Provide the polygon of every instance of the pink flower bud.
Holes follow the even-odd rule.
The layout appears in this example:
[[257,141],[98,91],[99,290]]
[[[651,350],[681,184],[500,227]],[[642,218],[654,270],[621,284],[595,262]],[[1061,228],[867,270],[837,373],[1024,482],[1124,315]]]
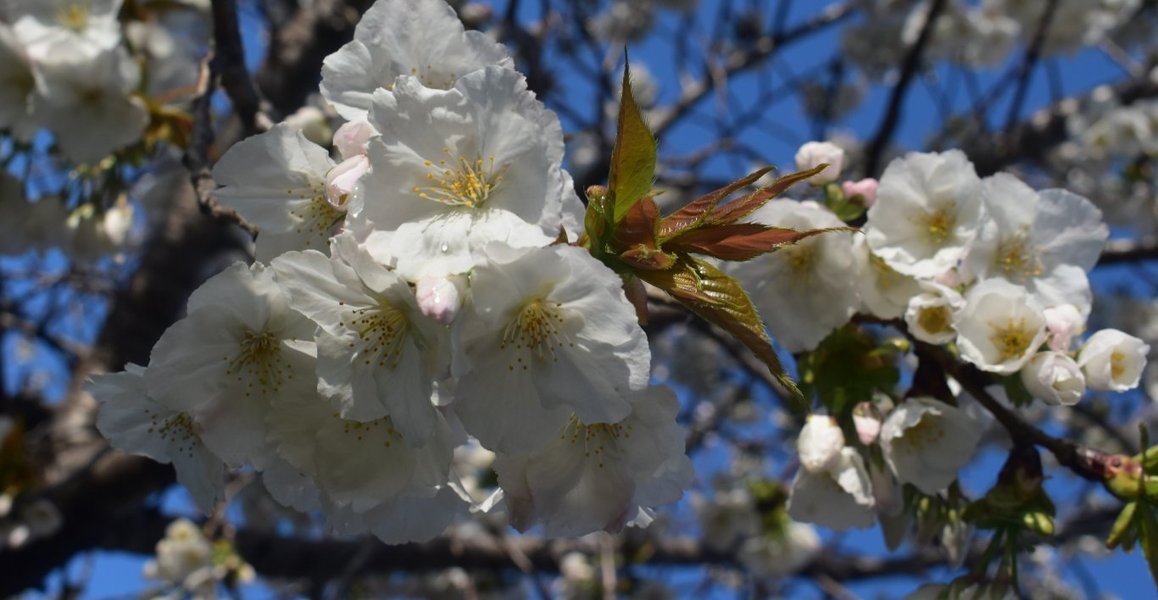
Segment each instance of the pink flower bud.
[[881,428],[881,419],[879,411],[871,404],[867,402],[862,402],[853,410],[853,421],[858,437],[862,444],[867,445],[873,444],[878,438]]
[[878,184],[878,180],[871,178],[866,178],[855,182],[846,181],[841,184],[842,190],[847,198],[852,198],[858,195],[862,197],[861,204],[866,208],[871,207],[875,202]]
[[364,174],[368,171],[370,166],[368,158],[363,155],[356,155],[347,159],[330,169],[325,178],[324,189],[327,201],[336,208],[344,209],[351,193]]
[[355,156],[366,154],[368,141],[379,134],[367,121],[350,121],[342,125],[335,133],[333,139],[333,144],[338,150],[343,159],[349,159]]
[[1068,352],[1072,339],[1083,331],[1085,326],[1085,320],[1075,305],[1061,305],[1044,309],[1044,314],[1049,335],[1048,341],[1050,349],[1059,352]]
[[446,277],[428,277],[420,279],[416,285],[416,298],[419,308],[423,314],[443,324],[450,324],[455,318],[462,304],[463,281],[461,276],[452,276]]

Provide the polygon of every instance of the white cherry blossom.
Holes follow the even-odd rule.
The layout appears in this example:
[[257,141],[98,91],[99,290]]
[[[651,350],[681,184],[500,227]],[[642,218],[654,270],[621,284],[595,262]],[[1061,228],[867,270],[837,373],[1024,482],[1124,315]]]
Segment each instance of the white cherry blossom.
[[876,201],[869,209],[864,229],[869,247],[891,267],[901,273],[921,278],[932,278],[956,266],[981,224],[984,211],[980,182],[972,165],[961,151],[953,150],[941,153],[911,153],[890,163],[879,180]]
[[422,0],[383,0],[374,3],[363,15],[355,29],[353,40],[323,61],[321,89],[323,95],[341,116],[351,121],[365,118],[371,104],[371,97],[378,88],[392,89],[399,75],[412,75],[425,87],[445,90],[453,87],[460,77],[488,66],[512,67],[513,63],[504,48],[480,32],[466,31],[452,8],[445,3]]
[[189,413],[165,406],[148,395],[143,377],[145,368],[131,364],[122,372],[98,375],[91,378],[86,388],[102,405],[95,425],[113,447],[134,454],[145,456],[161,463],[173,463],[178,482],[186,488],[199,508],[209,515],[218,502],[224,499],[225,464],[201,442],[199,428]]
[[1013,176],[1001,172],[984,180],[982,185],[987,201],[988,217],[963,263],[968,276],[983,279],[998,277],[1026,287],[1043,307],[1078,303],[1082,314],[1088,314],[1091,300],[1089,285],[1085,275],[1095,264],[1108,234],[1101,212],[1083,197],[1061,190],[1048,190],[1038,193]]
[[563,149],[559,119],[534,98],[522,76],[511,70],[492,67],[463,76],[451,90],[431,90],[412,77],[400,77],[393,93],[379,92],[370,111],[370,122],[382,135],[370,141],[371,170],[362,189],[363,203],[358,214],[363,226],[380,230],[368,244],[396,260],[396,269],[411,279],[465,272],[479,263],[482,246],[496,240],[518,247],[544,246],[556,238],[565,223],[564,212],[575,224],[581,221],[582,208],[561,165]]
[[812,414],[807,417],[805,424],[798,437],[796,445],[802,467],[815,472],[825,471],[838,460],[845,441],[842,430],[833,418],[827,415]]
[[912,297],[904,314],[904,318],[910,333],[919,340],[932,344],[944,344],[954,340],[958,336],[953,324],[956,313],[964,306],[965,302],[961,295],[951,288],[932,282],[922,282],[921,286],[925,291]]
[[278,456],[298,469],[316,484],[322,493],[324,511],[339,515],[344,506],[360,514],[408,497],[430,500],[447,484],[456,437],[441,414],[437,412],[426,442],[419,447],[407,440],[389,417],[362,422],[341,418],[320,395],[295,394],[278,396],[271,401],[272,410],[268,411],[269,436]]
[[202,284],[190,297],[186,316],[167,329],[154,347],[145,380],[149,395],[164,405],[191,414],[207,447],[234,467],[248,462],[260,470],[272,457],[264,433],[264,420],[272,398],[299,395],[316,396],[313,349],[314,323],[290,308],[288,297],[274,282],[272,270],[237,263]]
[[[741,263],[729,264],[731,271],[744,285],[774,338],[792,353],[814,349],[830,332],[848,322],[859,303],[856,291],[858,283],[860,262],[854,257],[852,234],[843,232],[832,232],[808,238],[772,253]],[[804,230],[845,225],[835,215],[813,202],[771,202],[752,213],[750,220],[760,224]]]
[[1016,372],[1032,357],[1046,340],[1046,321],[1040,306],[1024,287],[1010,283],[1002,279],[990,279],[977,284],[966,294],[966,304],[956,315],[953,324],[958,333],[957,342],[963,359],[986,371],[1007,374]]
[[1021,379],[1030,394],[1048,404],[1069,406],[1079,403],[1086,387],[1085,379],[1080,366],[1068,355],[1061,352],[1049,351],[1037,353],[1021,370]]
[[1079,352],[1077,361],[1086,377],[1086,382],[1090,389],[1105,391],[1125,391],[1137,387],[1149,353],[1150,346],[1138,338],[1115,329],[1104,329],[1096,332],[1088,339]]
[[234,209],[245,219],[260,228],[256,243],[256,258],[260,261],[268,261],[284,252],[311,248],[326,251],[328,247],[328,241],[340,228],[345,217],[346,206],[330,203],[326,193],[326,178],[335,164],[325,149],[307,140],[303,133],[282,123],[268,131],[246,139],[232,146],[217,163],[212,172],[214,179],[221,187],[214,193],[225,205]]
[[487,248],[488,263],[474,269],[470,277],[471,300],[467,313],[460,316],[462,345],[467,363],[454,367],[460,376],[454,409],[468,430],[489,449],[509,453],[535,449],[557,435],[574,412],[583,424],[616,423],[631,413],[631,403],[648,385],[650,354],[646,338],[623,292],[621,278],[578,247],[558,246],[522,251],[494,245]]
[[50,60],[53,56],[66,52],[81,54],[91,54],[112,49],[120,43],[122,35],[117,13],[121,10],[122,0],[13,0],[9,17],[15,17],[13,28],[38,61]]
[[895,319],[903,316],[911,298],[921,292],[919,281],[910,276],[900,274],[869,249],[864,236],[856,236],[854,240],[854,253],[862,262],[858,280],[857,292],[861,300],[862,308],[869,313],[883,319]]
[[139,65],[121,48],[100,51],[92,56],[69,52],[59,60],[40,64],[34,70],[36,89],[32,99],[32,110],[35,121],[52,131],[60,148],[69,159],[82,163],[91,163],[100,160],[111,152],[140,139],[148,120],[148,114],[141,100],[130,95],[137,87],[140,77]]
[[812,523],[838,530],[871,527],[876,520],[872,485],[862,457],[852,448],[846,447],[841,450],[839,457],[827,470],[816,472],[804,468],[798,470],[792,483],[791,492],[787,505],[788,515],[798,521]]
[[429,436],[437,416],[431,401],[434,380],[444,376],[450,365],[445,328],[420,313],[408,281],[376,262],[347,235],[336,237],[331,257],[313,250],[285,253],[270,265],[280,286],[288,292],[290,306],[318,324],[316,336],[318,391],[338,408],[342,417],[358,421],[369,421],[388,416],[409,442],[420,444]]
[[640,508],[674,503],[680,498],[693,477],[691,461],[684,454],[685,430],[674,421],[680,404],[668,387],[655,386],[633,404],[631,414],[618,423],[585,423],[575,416],[554,433],[555,439],[543,448],[526,454],[497,453],[494,465],[501,486],[505,491],[512,525],[521,531],[540,521],[549,536],[575,536],[599,530],[617,531],[637,515]]
[[882,426],[880,440],[885,459],[892,471],[901,482],[910,483],[926,494],[936,494],[956,479],[958,470],[971,459],[981,438],[981,429],[960,409],[930,397],[915,397],[908,399],[889,414]]

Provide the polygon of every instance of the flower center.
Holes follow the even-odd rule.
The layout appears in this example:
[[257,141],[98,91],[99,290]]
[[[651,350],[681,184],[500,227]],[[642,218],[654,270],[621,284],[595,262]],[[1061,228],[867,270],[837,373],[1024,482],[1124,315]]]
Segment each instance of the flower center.
[[449,160],[440,160],[436,163],[429,160],[423,162],[428,169],[425,177],[430,184],[425,186],[415,185],[411,190],[421,198],[435,201],[451,206],[462,206],[470,208],[479,208],[487,201],[494,190],[502,183],[505,167],[496,170],[494,155],[485,161],[481,158],[471,161],[461,156],[451,157],[449,148],[444,147],[443,152],[450,156]]
[[81,33],[88,28],[89,16],[88,6],[81,2],[75,2],[62,7],[58,12],[58,20],[61,26],[76,33]]
[[247,328],[243,332],[239,353],[234,357],[225,357],[228,362],[227,375],[233,375],[239,383],[244,383],[244,396],[251,397],[255,384],[261,391],[278,392],[284,379],[288,381],[293,378],[281,356],[279,338],[267,331],[257,332]]
[[1034,332],[1026,328],[1025,319],[1009,319],[1005,325],[994,324],[990,325],[991,330],[990,339],[999,353],[998,361],[1003,362],[1024,356],[1034,338]]
[[[561,313],[562,304],[556,303],[548,303],[540,299],[534,299],[525,305],[507,326],[504,331],[500,349],[505,350],[509,347],[516,351],[527,351],[539,362],[558,362],[557,349],[565,347],[575,347],[573,343],[562,330],[564,319]],[[530,363],[521,356],[515,356],[515,362],[509,365],[508,369],[513,372],[517,367],[527,371]]]
[[926,237],[932,242],[936,244],[944,243],[951,233],[956,224],[954,215],[946,208],[942,207],[937,209],[931,213],[924,213],[922,225],[924,227]]
[[597,459],[599,468],[603,468],[609,450],[616,450],[619,439],[630,439],[632,432],[632,425],[628,423],[598,423],[587,425],[581,422],[576,415],[572,415],[560,434],[560,439],[567,440],[574,446],[583,443],[584,457]]
[[150,421],[147,431],[151,434],[155,434],[172,446],[175,451],[191,458],[197,442],[199,441],[192,418],[186,413],[178,413],[165,417],[149,409],[144,410]]
[[1125,356],[1123,352],[1119,351],[1115,351],[1111,353],[1110,359],[1111,377],[1114,381],[1119,380],[1124,374],[1126,369],[1125,362]]
[[[395,442],[403,439],[401,434],[396,430],[390,417],[384,417],[373,421],[363,422],[343,419],[343,434],[354,436],[359,443],[369,438],[372,442],[381,438],[383,447],[389,448]],[[336,412],[334,418],[340,418]]]
[[[299,222],[294,231],[298,234],[306,234],[310,236],[306,244],[312,244],[316,241],[326,241],[330,237],[335,225],[341,222],[345,215],[345,207],[336,207],[328,201],[322,184],[311,184],[312,195],[308,202],[298,204],[289,210],[289,214]],[[288,195],[292,197],[301,197],[301,190],[287,190]]]
[[788,254],[787,258],[789,266],[795,275],[802,275],[811,270],[816,261],[816,251],[811,240],[790,247],[784,250]]
[[[398,368],[403,352],[402,346],[408,331],[408,321],[401,311],[387,304],[377,306],[353,310],[353,318],[348,324],[343,322],[339,324],[355,329],[364,343],[361,353],[365,365],[371,365],[376,359],[378,367]],[[350,347],[356,345],[351,342]]]
[[997,248],[994,265],[1012,281],[1019,282],[1030,278],[1039,277],[1042,273],[1042,268],[1037,257],[1036,248],[1031,242],[1027,229],[1023,226],[1018,232],[1002,241]]
[[950,327],[951,318],[951,314],[948,307],[944,305],[925,307],[920,309],[917,317],[917,321],[921,328],[930,333],[942,333],[948,331]]
[[905,430],[899,439],[906,440],[911,447],[915,449],[926,449],[939,443],[945,436],[945,431],[937,419],[925,416],[915,425]]

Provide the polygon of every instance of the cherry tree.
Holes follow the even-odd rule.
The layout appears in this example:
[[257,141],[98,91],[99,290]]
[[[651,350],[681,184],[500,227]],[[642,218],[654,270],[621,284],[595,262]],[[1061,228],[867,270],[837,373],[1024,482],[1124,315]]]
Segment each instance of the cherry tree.
[[[703,593],[852,596],[852,585],[921,597],[1084,596],[1097,586],[1062,568],[1094,553],[1138,551],[1158,574],[1158,455],[1149,443],[1155,242],[1158,129],[1158,5],[1130,0],[775,2],[510,0],[496,5],[440,1],[30,0],[7,3],[0,13],[0,229],[0,590],[10,594],[45,584],[68,593],[88,584],[62,567],[75,557],[113,549],[143,556],[148,597],[241,595],[254,580],[281,595],[699,595]],[[845,531],[873,530],[882,548],[841,542]],[[1075,75],[1095,62],[1113,70],[1101,79]],[[906,575],[903,593],[872,582]],[[695,591],[670,585],[671,577],[698,581]]]

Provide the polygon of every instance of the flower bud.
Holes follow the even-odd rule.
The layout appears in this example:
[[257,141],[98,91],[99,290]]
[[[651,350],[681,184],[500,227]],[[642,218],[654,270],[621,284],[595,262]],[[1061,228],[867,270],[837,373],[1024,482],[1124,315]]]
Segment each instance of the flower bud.
[[1021,370],[1021,379],[1030,394],[1048,404],[1055,405],[1074,405],[1080,400],[1085,391],[1085,378],[1080,367],[1072,358],[1061,352],[1037,352]]
[[850,199],[859,195],[861,198],[860,204],[866,208],[870,207],[875,203],[878,180],[874,178],[866,178],[855,182],[846,181],[841,184],[841,188],[845,196]]
[[1046,320],[1046,326],[1049,333],[1048,343],[1051,349],[1058,352],[1068,352],[1073,337],[1083,332],[1085,325],[1085,320],[1075,305],[1061,305],[1047,308],[1043,310]]
[[881,427],[881,419],[880,412],[870,402],[862,402],[854,408],[853,415],[853,421],[858,435],[858,439],[866,446],[874,443],[879,435]]
[[1104,329],[1093,334],[1080,351],[1077,362],[1086,377],[1086,383],[1090,389],[1105,391],[1124,391],[1137,387],[1150,347],[1140,339],[1115,329]]
[[844,158],[844,150],[830,142],[808,142],[800,147],[795,157],[796,166],[798,170],[806,170],[814,168],[823,163],[827,163],[827,167],[819,173],[806,180],[813,185],[821,185],[835,181],[839,176],[843,166]]
[[833,418],[825,415],[809,415],[803,428],[797,440],[797,447],[803,467],[809,471],[818,473],[827,469],[837,460],[845,441],[842,431]]
[[371,168],[368,158],[363,155],[356,155],[334,166],[327,174],[325,179],[324,188],[327,201],[336,208],[344,209],[355,187],[362,177]]
[[445,325],[453,321],[462,305],[463,298],[462,289],[463,285],[460,276],[430,277],[420,279],[416,285],[416,298],[419,308],[423,314]]
[[333,144],[338,150],[343,159],[349,159],[355,156],[367,154],[367,145],[370,139],[379,134],[367,121],[349,121],[340,126],[333,136]]

